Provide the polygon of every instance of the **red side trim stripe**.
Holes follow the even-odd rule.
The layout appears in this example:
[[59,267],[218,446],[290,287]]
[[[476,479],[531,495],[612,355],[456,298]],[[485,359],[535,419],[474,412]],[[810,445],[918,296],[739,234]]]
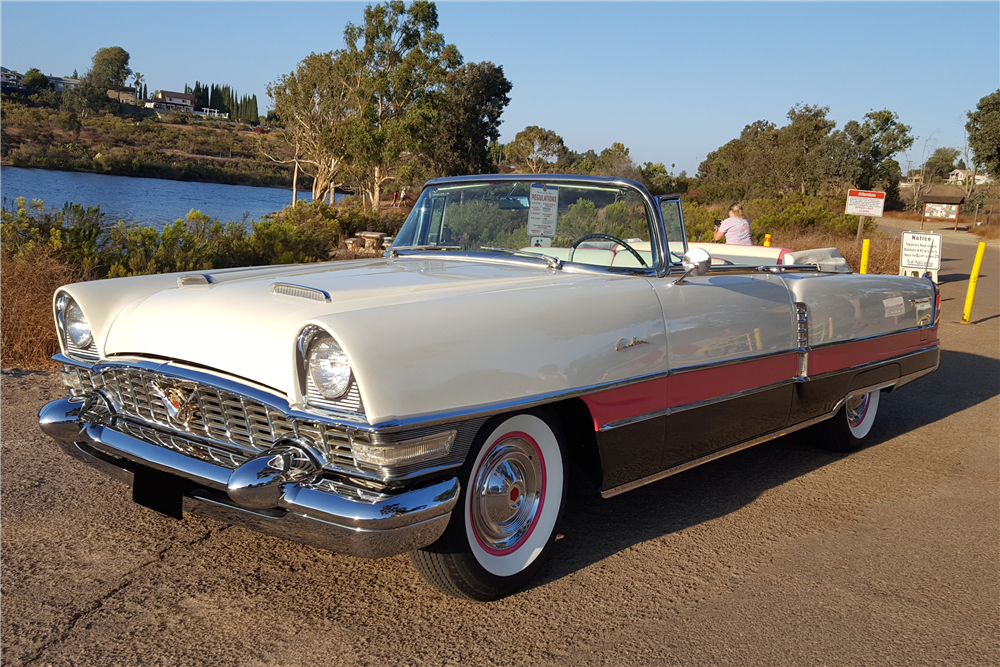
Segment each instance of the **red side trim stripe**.
[[[617,421],[771,385],[796,377],[798,370],[798,353],[791,352],[783,355],[700,370],[694,370],[583,396],[593,418],[595,430],[599,430],[603,425]],[[936,329],[908,332],[809,351],[808,374],[813,376],[900,356],[938,344]]]

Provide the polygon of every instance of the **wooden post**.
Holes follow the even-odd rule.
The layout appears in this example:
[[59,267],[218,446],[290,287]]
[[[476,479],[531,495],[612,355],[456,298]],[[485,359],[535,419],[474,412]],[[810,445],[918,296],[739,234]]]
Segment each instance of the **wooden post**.
[[961,204],[959,204],[956,213],[955,223],[954,230],[955,231],[957,232],[958,225],[958,221],[960,216],[961,208]]
[[855,244],[856,246],[860,246],[862,243],[864,227],[864,224],[866,216],[859,216],[859,224]]

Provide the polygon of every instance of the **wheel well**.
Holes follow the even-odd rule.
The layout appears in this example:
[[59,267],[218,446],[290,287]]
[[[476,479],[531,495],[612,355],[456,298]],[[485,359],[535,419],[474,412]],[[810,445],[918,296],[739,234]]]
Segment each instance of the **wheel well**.
[[556,413],[561,423],[566,441],[570,490],[575,495],[597,495],[602,479],[602,470],[597,440],[594,430],[593,419],[585,403],[578,398],[561,401],[547,406]]

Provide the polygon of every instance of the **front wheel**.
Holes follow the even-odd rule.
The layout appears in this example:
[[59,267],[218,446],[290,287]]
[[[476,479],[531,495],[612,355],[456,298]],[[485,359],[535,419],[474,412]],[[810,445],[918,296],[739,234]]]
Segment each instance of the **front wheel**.
[[865,444],[871,431],[877,413],[881,391],[877,390],[862,395],[849,398],[833,418],[817,425],[822,431],[821,445],[826,449],[839,452],[851,452],[857,450]]
[[424,549],[410,553],[411,562],[424,578],[442,591],[456,597],[485,601],[501,598],[521,588],[542,565],[554,541],[565,498],[564,454],[558,422],[550,412],[525,412],[486,423],[461,470],[462,492],[445,533],[437,542]]

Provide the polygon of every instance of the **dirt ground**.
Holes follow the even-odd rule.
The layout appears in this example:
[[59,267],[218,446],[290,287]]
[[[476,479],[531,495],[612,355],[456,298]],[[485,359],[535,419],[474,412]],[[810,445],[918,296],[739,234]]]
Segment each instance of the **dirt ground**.
[[129,489],[66,457],[37,428],[35,412],[63,392],[49,373],[4,368],[0,390],[2,586],[2,663],[6,665],[680,665],[997,665],[1000,647],[1000,247],[988,247],[971,325],[958,324],[976,244],[968,235],[945,234],[942,286],[941,367],[933,374],[882,399],[873,446],[844,457],[819,450],[796,433],[609,500],[576,500],[569,506],[553,558],[529,589],[496,603],[476,604],[449,599],[422,582],[403,556],[373,562],[335,555],[198,518],[172,521],[131,503]]

